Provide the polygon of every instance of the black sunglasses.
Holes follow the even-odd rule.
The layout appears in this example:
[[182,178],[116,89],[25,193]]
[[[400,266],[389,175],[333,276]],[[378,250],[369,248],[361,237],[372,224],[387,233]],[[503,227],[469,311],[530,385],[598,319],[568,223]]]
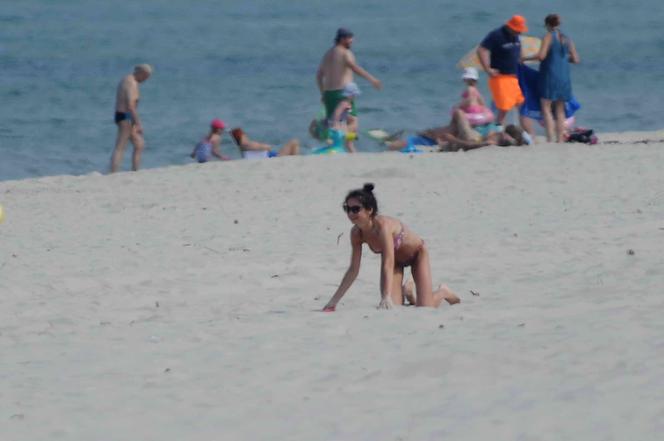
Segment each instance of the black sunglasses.
[[347,213],[351,213],[356,214],[360,212],[363,207],[359,205],[356,205],[350,206],[346,204],[343,204],[342,209]]

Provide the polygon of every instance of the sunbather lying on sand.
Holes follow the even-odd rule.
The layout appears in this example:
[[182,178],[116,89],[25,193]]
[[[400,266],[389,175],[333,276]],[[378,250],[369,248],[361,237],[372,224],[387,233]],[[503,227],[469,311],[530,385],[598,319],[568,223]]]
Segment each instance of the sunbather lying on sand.
[[251,140],[241,128],[234,128],[231,132],[232,137],[240,150],[244,159],[261,159],[281,156],[298,155],[300,147],[299,141],[296,139],[292,139],[278,150],[273,146],[255,141]]
[[410,137],[406,140],[397,140],[386,143],[389,150],[397,150],[405,152],[411,152],[419,145],[433,147],[440,151],[448,151],[469,150],[491,145],[508,146],[518,146],[530,144],[522,128],[509,124],[504,131],[499,131],[497,126],[490,124],[483,126],[472,127],[465,113],[459,109],[453,112],[452,120],[449,125],[425,130],[419,133],[414,137]]

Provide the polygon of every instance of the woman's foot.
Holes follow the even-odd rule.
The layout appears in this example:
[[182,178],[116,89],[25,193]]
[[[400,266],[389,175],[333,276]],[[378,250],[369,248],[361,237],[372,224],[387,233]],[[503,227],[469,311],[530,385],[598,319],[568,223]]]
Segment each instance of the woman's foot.
[[413,306],[416,305],[415,286],[414,282],[411,278],[404,283],[402,290],[405,299],[409,302],[407,303]]
[[454,305],[455,304],[460,303],[460,298],[444,284],[441,284],[438,289],[443,292],[443,297],[450,305]]

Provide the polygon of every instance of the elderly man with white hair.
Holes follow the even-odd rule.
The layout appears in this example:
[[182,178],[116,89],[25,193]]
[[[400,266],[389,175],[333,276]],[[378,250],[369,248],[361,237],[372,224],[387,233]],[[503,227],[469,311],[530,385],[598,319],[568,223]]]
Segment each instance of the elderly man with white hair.
[[118,128],[116,143],[111,159],[110,172],[113,173],[118,171],[123,158],[126,145],[128,141],[131,141],[134,147],[132,159],[132,170],[135,171],[139,170],[142,151],[144,147],[144,142],[142,125],[137,110],[138,102],[140,97],[139,88],[139,84],[147,80],[151,75],[153,71],[152,67],[148,64],[139,64],[134,67],[134,72],[126,76],[121,80],[117,88],[115,113],[114,120]]

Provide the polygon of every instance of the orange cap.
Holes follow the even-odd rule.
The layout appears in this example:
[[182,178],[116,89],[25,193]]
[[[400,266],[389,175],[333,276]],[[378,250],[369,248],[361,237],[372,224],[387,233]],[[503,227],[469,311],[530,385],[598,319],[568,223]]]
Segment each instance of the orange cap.
[[518,15],[514,15],[506,24],[509,28],[515,32],[520,33],[528,32],[528,28],[526,24],[526,19],[522,16]]

